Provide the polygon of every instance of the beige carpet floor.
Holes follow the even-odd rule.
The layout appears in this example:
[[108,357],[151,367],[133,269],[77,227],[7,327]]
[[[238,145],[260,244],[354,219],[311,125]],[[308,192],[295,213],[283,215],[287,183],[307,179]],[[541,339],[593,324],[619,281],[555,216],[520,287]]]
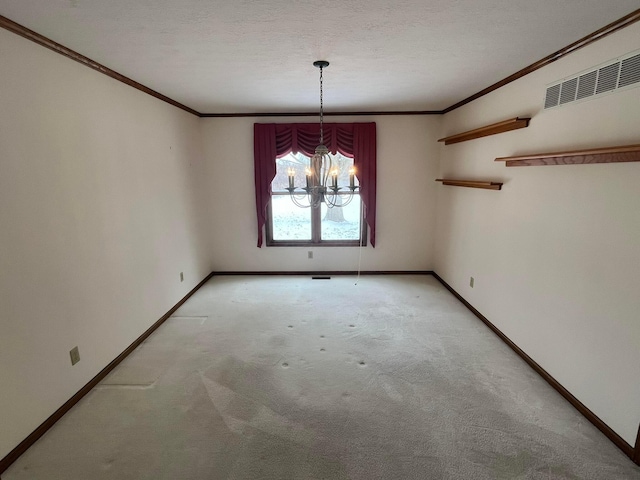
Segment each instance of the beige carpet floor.
[[209,281],[162,326],[1,476],[5,480],[133,480],[356,479],[360,480],[429,479],[640,479],[639,469],[535,373],[431,276],[363,276],[355,286],[355,277],[337,276],[328,281],[299,276],[277,277],[218,276]]

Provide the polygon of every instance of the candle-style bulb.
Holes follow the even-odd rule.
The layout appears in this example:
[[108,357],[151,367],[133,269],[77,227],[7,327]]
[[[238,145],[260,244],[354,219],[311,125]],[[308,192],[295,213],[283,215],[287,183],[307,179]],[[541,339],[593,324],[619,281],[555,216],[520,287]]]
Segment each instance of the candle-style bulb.
[[310,186],[312,172],[308,167],[305,169],[306,179],[306,187],[309,188]]
[[290,167],[288,170],[288,176],[289,188],[293,189],[294,187],[294,179],[295,171],[294,169]]

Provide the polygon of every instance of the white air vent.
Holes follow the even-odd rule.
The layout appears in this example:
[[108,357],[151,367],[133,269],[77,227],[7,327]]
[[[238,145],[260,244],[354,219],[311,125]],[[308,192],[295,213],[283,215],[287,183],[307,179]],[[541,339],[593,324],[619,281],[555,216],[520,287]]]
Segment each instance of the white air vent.
[[556,82],[547,87],[544,104],[544,109],[556,107],[579,100],[585,99],[614,91],[622,88],[640,86],[640,55],[637,51],[606,63],[600,66]]
[[640,54],[627,58],[621,62],[621,68],[619,82],[619,88],[640,82]]
[[620,66],[620,62],[598,69],[598,77],[596,87],[596,94],[607,92],[613,90],[617,87],[617,83],[619,75]]
[[591,96],[595,94],[595,90],[597,79],[598,71],[593,71],[582,75],[579,78],[579,83],[577,95],[576,99],[579,100]]
[[546,94],[545,104],[544,109],[559,105],[559,100],[561,84],[557,84],[548,88]]
[[564,104],[575,100],[576,98],[577,86],[578,82],[578,78],[573,78],[573,79],[566,81],[561,84],[560,104]]

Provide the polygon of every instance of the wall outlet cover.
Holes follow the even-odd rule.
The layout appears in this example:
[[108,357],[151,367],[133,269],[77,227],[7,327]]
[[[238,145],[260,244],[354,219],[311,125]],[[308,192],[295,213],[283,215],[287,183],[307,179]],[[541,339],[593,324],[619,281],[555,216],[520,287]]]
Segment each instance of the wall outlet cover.
[[80,357],[79,350],[77,346],[75,346],[70,352],[71,364],[74,365],[80,361]]

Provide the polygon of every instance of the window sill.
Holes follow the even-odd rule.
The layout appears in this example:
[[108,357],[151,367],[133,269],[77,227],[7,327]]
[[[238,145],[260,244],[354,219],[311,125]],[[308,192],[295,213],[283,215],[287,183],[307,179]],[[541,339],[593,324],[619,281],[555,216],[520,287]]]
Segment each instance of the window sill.
[[[275,241],[273,240],[265,242],[267,247],[360,247],[360,240],[346,241],[341,241],[337,240],[333,241],[323,241],[319,242],[303,241]],[[363,241],[361,246],[366,246],[368,242]]]

